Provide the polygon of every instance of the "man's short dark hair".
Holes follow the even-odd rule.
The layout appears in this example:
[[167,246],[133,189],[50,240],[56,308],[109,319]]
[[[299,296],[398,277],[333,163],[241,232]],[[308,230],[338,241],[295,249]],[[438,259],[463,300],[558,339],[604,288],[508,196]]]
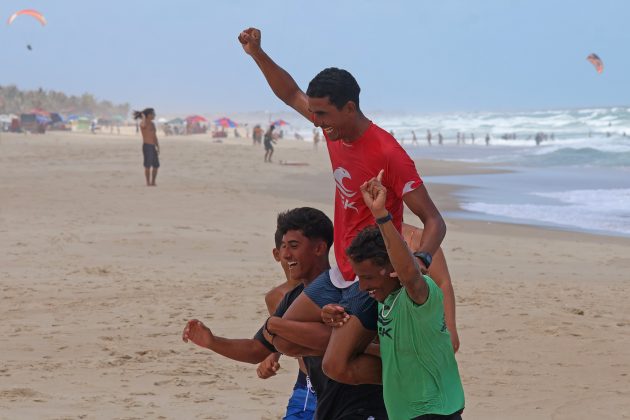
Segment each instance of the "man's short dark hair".
[[380,231],[377,226],[368,226],[361,231],[354,239],[351,244],[346,250],[346,253],[351,260],[357,263],[367,260],[371,260],[376,265],[382,267],[386,265],[390,262],[384,241]]
[[280,233],[280,238],[290,230],[296,230],[301,231],[304,236],[310,239],[320,239],[325,241],[330,250],[333,242],[333,222],[323,212],[314,208],[306,207],[300,207],[279,214],[277,220],[277,233]]
[[353,101],[359,110],[359,100],[360,88],[355,78],[347,71],[342,69],[332,67],[325,69],[315,76],[311,81],[306,92],[307,96],[317,98],[323,98],[328,97],[330,102],[338,109],[342,109],[346,102]]

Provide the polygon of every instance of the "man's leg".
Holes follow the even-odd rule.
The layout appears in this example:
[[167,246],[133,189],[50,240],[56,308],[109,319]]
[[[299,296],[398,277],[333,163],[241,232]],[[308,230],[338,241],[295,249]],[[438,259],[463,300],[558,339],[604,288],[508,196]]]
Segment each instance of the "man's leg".
[[370,355],[362,354],[368,344],[374,339],[376,332],[365,328],[357,317],[353,315],[345,325],[338,328],[334,328],[324,357],[322,366],[326,375],[338,382],[354,385],[363,384],[382,384],[382,379],[381,359]]
[[152,170],[152,178],[151,185],[153,186],[157,185],[155,183],[157,175],[158,169],[159,168],[155,167]]
[[146,185],[149,186],[151,185],[150,180],[150,168],[146,167],[145,167],[145,171]]

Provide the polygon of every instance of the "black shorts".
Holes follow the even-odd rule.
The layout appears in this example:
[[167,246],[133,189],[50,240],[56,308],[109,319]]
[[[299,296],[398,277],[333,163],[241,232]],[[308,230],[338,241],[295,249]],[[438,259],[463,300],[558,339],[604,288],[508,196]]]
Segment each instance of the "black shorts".
[[[310,284],[304,289],[304,293],[316,304],[321,308],[328,304],[337,304],[345,308],[346,312],[350,315],[356,316],[360,321],[364,328],[374,332],[377,328],[378,303],[365,292],[359,290],[359,283],[357,280],[351,285],[345,288],[336,287],[332,282],[330,276],[330,269],[319,276]],[[336,266],[333,270],[337,270]]]
[[462,420],[461,414],[463,413],[463,409],[449,415],[447,415],[427,414],[416,417],[411,420]]
[[264,147],[266,151],[273,151],[274,149],[272,143],[269,141],[265,141],[264,143]]
[[160,165],[156,145],[143,143],[143,147],[144,167],[147,168],[159,168]]

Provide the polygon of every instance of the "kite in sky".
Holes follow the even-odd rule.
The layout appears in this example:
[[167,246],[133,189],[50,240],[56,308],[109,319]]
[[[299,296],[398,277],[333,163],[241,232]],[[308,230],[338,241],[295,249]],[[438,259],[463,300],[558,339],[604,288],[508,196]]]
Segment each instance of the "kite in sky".
[[603,71],[604,66],[602,61],[598,55],[594,53],[591,53],[586,59],[593,64],[597,72],[601,74]]

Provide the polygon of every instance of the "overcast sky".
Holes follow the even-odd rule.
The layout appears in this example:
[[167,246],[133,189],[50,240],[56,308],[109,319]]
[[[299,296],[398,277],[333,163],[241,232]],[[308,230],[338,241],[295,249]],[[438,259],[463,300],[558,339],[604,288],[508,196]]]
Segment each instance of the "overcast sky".
[[[30,17],[21,16],[11,25],[0,25],[1,64],[0,85],[17,84],[21,89],[39,88],[60,90],[70,94],[93,93],[100,99],[129,103],[134,107],[154,106],[163,113],[219,112],[287,109],[273,95],[257,68],[238,43],[237,36],[244,27],[255,26],[263,31],[263,47],[280,65],[290,72],[303,89],[318,71],[329,66],[343,67],[355,75],[362,89],[362,108],[398,112],[437,112],[536,109],[627,105],[630,86],[630,1],[471,0],[320,0],[316,1],[288,0],[214,0],[210,1],[80,0],[16,1],[1,1],[0,12],[5,19],[21,8],[35,8],[48,17],[46,28]],[[599,54],[606,66],[603,74],[597,74],[585,58],[592,52]]]

